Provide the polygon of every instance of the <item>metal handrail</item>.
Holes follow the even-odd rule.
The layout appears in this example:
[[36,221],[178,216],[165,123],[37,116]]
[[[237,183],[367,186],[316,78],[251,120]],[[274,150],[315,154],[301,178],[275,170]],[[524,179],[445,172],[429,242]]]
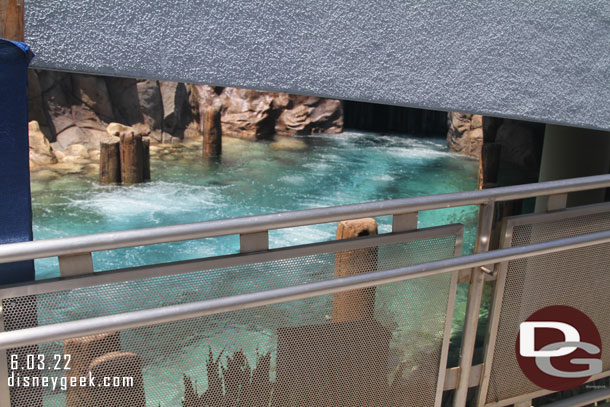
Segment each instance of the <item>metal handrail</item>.
[[396,269],[366,273],[294,286],[164,307],[129,312],[35,327],[0,333],[0,349],[32,345],[52,341],[97,334],[110,331],[130,329],[257,307],[369,287],[450,272],[523,258],[552,253],[610,242],[610,230],[528,245],[509,248],[415,265]]
[[193,223],[94,234],[79,236],[0,245],[0,263],[4,263],[48,257],[71,255],[99,251],[221,236],[236,234],[250,234],[269,230],[325,223],[357,218],[411,213],[420,211],[489,203],[573,192],[610,187],[610,175],[603,175],[472,191],[425,196],[313,209]]

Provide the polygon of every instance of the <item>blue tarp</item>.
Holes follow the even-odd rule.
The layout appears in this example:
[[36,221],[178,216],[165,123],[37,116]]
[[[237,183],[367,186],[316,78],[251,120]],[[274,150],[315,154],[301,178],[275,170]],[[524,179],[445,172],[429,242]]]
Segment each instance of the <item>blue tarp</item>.
[[[29,171],[28,115],[27,82],[27,68],[33,55],[27,44],[0,39],[0,244],[32,240],[32,217]],[[18,263],[0,264],[0,284],[6,284],[34,280],[34,268],[33,261],[24,261]]]

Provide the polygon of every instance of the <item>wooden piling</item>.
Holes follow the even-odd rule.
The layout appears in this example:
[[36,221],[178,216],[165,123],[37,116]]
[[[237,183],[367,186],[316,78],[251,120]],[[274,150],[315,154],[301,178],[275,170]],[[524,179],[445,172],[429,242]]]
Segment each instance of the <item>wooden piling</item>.
[[0,38],[8,39],[9,40],[23,42],[24,40],[24,0],[0,0]]
[[201,131],[203,135],[203,157],[209,157],[220,156],[222,149],[222,139],[221,116],[220,107],[211,105],[209,106],[202,107],[201,112]]
[[503,122],[503,119],[487,116],[482,116],[483,144],[481,148],[481,156],[479,162],[478,180],[477,185],[478,189],[485,189],[492,188],[497,186],[499,170],[501,149],[501,144],[496,142],[497,134]]
[[[87,376],[90,364],[97,358],[107,353],[116,352],[120,352],[120,339],[119,332],[113,332],[78,338],[68,339],[64,341],[64,355],[68,355],[69,363],[66,367],[65,373],[69,384],[71,377],[76,377],[76,382],[82,377]],[[68,387],[66,395],[66,407],[88,407],[84,400],[87,396],[88,388],[77,386],[72,387]],[[61,362],[68,362],[68,359]]]
[[144,137],[142,138],[143,148],[143,178],[146,182],[147,181],[151,179],[150,163],[150,138],[148,137]]
[[[332,322],[340,322],[355,321],[373,319],[375,306],[375,286],[370,288],[360,289],[339,293],[333,295],[333,309]],[[335,278],[348,276],[370,271],[377,271],[377,247],[369,248],[337,252],[335,256],[335,267],[334,274]],[[364,236],[377,235],[377,222],[371,218],[342,221],[338,223],[336,236],[337,240],[355,238]]]
[[132,184],[144,182],[144,148],[141,134],[137,134],[132,131],[128,131],[120,133],[120,156],[121,178],[122,183],[127,184]]
[[100,145],[99,182],[102,184],[106,184],[121,183],[120,151],[120,140],[117,136],[100,141]]
[[487,189],[497,186],[501,151],[501,145],[498,143],[491,143],[489,144],[483,144],[479,163],[478,184],[477,183],[478,189]]
[[142,369],[142,365],[140,357],[134,353],[122,352],[117,351],[105,354],[92,360],[89,366],[88,372],[99,382],[105,378],[109,378],[110,386],[104,386],[104,383],[99,383],[94,387],[85,387],[84,402],[83,406],[90,407],[102,407],[113,406],[146,407],[146,402],[143,382]]

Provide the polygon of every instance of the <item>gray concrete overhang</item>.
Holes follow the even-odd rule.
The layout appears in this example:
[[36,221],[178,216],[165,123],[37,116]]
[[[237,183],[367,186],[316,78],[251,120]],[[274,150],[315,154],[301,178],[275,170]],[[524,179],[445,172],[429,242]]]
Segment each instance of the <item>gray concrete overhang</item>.
[[307,94],[440,110],[459,111],[582,127],[610,130],[610,2],[562,0],[489,0],[485,1],[399,0],[315,0],[301,1],[279,0],[155,0],[37,0],[26,3],[26,38],[36,54],[32,67],[88,73],[190,82]]

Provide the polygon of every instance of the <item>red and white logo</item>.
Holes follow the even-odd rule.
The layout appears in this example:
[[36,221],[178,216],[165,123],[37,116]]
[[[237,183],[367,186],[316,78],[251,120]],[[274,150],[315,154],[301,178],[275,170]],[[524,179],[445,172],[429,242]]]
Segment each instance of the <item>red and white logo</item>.
[[517,360],[524,374],[535,384],[544,389],[555,391],[569,390],[585,383],[593,375],[602,372],[601,347],[601,337],[593,321],[584,313],[574,308],[567,306],[550,306],[535,312],[525,321],[520,324],[520,328],[516,343],[516,350]]

